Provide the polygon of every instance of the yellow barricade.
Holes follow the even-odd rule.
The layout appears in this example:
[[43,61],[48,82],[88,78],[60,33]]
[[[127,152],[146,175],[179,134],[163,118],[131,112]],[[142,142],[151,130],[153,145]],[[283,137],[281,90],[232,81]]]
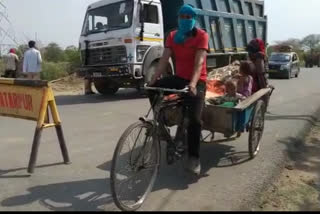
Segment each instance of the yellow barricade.
[[[28,170],[29,173],[33,173],[36,164],[37,154],[39,149],[41,134],[44,128],[55,127],[57,134],[63,158],[65,164],[70,164],[70,161],[64,137],[62,127],[53,92],[47,81],[35,80],[11,79],[0,78],[0,116],[12,117],[29,120],[37,121],[37,126],[35,132],[29,163]],[[51,113],[53,122],[50,124],[49,107]]]

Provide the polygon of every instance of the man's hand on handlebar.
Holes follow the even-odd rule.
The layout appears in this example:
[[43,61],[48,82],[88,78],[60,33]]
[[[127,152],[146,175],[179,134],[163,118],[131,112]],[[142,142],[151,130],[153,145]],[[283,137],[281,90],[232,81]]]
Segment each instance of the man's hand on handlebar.
[[188,85],[190,95],[192,96],[196,96],[197,94],[197,90],[196,86],[193,85],[193,84],[189,84],[191,85]]

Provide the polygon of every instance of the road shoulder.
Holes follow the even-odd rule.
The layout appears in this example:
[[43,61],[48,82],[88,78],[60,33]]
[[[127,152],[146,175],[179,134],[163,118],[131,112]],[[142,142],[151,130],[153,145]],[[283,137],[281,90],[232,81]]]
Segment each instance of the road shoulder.
[[320,173],[320,122],[318,121],[311,129],[305,140],[299,143],[292,142],[293,145],[288,153],[290,160],[284,167],[279,177],[274,183],[269,186],[266,191],[262,193],[259,204],[259,207],[254,210],[265,211],[320,211]]

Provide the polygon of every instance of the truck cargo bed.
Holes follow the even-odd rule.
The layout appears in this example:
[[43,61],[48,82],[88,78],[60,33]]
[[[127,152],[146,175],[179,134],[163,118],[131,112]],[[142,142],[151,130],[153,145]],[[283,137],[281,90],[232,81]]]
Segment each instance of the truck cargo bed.
[[244,52],[248,42],[254,38],[260,38],[267,42],[267,18],[264,14],[264,1],[250,0],[173,0],[161,0],[163,9],[164,24],[165,32],[168,32],[177,27],[177,16],[179,8],[184,4],[190,4],[197,8],[199,16],[198,17],[198,21],[199,27],[206,30],[210,37],[209,46],[212,53]]

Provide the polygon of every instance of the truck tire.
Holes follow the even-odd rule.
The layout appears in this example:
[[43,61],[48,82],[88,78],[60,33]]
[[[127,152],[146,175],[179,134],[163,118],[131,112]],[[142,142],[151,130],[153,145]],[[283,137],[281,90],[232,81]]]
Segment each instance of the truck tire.
[[102,79],[97,79],[93,81],[96,89],[100,94],[105,95],[114,95],[119,89],[119,87],[114,84],[112,84],[110,80]]
[[[156,69],[159,63],[160,62],[157,61],[153,62],[147,71],[145,77],[145,83],[146,83],[150,82],[153,76],[155,75]],[[167,73],[166,71],[163,75],[162,73],[162,78],[166,77],[171,76],[173,75],[173,71],[171,66],[169,65],[168,64]]]
[[159,63],[157,62],[153,62],[150,66],[146,72],[146,74],[144,78],[145,82],[145,83],[149,83],[152,79],[155,74],[156,70],[157,67]]

